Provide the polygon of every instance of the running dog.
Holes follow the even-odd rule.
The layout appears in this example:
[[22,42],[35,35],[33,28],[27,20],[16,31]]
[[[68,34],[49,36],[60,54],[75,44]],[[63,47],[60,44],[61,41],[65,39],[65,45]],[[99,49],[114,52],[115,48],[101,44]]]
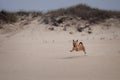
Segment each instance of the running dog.
[[71,51],[70,49],[70,52],[75,51],[82,51],[86,54],[85,48],[82,42],[78,43],[78,40],[74,41],[76,40],[73,40],[73,47]]

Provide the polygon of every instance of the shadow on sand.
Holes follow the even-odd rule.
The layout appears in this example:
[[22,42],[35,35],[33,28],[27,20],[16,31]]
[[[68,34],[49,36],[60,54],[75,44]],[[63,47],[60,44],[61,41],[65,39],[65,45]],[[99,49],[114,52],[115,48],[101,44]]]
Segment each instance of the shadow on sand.
[[61,59],[73,59],[85,57],[88,55],[79,55],[77,56],[66,56],[68,57],[58,58]]

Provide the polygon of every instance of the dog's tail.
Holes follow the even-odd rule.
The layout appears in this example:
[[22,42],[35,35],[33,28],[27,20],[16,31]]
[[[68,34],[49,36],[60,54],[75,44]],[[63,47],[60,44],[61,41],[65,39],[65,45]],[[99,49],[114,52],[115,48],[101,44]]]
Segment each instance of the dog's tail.
[[82,42],[80,42],[79,45],[82,45],[82,48],[85,54],[86,54],[86,51],[84,46]]
[[83,45],[83,43],[81,41],[79,44]]

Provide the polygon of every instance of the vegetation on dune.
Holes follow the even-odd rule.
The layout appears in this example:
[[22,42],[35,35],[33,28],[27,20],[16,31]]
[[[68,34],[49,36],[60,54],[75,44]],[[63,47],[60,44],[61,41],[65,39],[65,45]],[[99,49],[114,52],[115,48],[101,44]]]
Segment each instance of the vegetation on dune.
[[25,11],[11,12],[3,10],[1,10],[0,13],[0,24],[9,23],[13,23],[18,21],[18,17],[20,16],[24,16],[28,17],[30,14],[32,17],[32,18],[40,16],[44,13],[40,12],[30,11]]
[[105,19],[112,18],[120,18],[120,11],[115,11],[101,10],[96,8],[92,8],[84,4],[78,4],[80,5],[73,6],[65,9],[65,8],[60,9],[52,11],[47,12],[46,14],[50,15],[50,16],[55,18],[61,16],[68,15],[66,16],[70,15],[69,16],[79,17],[84,20],[93,21],[101,21]]
[[0,11],[0,24],[3,23],[13,23],[17,21],[18,20],[18,16],[27,16],[32,15],[33,19],[35,17],[41,16],[45,18],[49,18],[45,16],[49,15],[50,18],[51,16],[54,22],[54,18],[55,19],[60,16],[69,16],[81,18],[81,19],[86,20],[90,22],[93,22],[102,21],[109,18],[120,18],[120,11],[115,11],[101,10],[96,8],[92,8],[84,4],[80,4],[78,5],[67,8],[63,8],[51,11],[49,11],[43,14],[42,12],[29,11],[25,11],[11,12],[3,10]]
[[27,16],[31,15],[33,17],[37,17],[43,15],[43,13],[42,12],[32,11],[19,11],[15,13],[20,16]]
[[10,12],[3,10],[1,11],[0,12],[0,24],[3,23],[7,23],[16,22],[17,20],[17,18],[16,13]]

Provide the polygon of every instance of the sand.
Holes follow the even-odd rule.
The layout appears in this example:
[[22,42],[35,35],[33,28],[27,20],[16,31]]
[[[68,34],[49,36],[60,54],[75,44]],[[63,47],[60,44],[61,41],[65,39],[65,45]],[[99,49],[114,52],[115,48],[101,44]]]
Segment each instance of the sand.
[[[34,27],[34,25],[29,25],[29,28],[26,29],[18,32],[11,36],[11,35],[6,37],[0,36],[1,37],[0,42],[0,80],[120,80],[120,38],[115,38],[109,34],[99,34],[98,37],[96,32],[96,34],[92,34],[88,36],[88,34],[82,33],[81,34],[76,32],[75,34],[70,35],[69,32],[61,31],[50,31],[43,29],[45,25],[41,25]],[[83,42],[86,49],[87,55],[85,55],[82,51],[78,52],[69,52],[72,48],[72,40],[74,39],[78,39],[78,40]],[[119,36],[119,31],[117,32],[118,36]],[[41,28],[38,26],[42,26],[42,28]]]

